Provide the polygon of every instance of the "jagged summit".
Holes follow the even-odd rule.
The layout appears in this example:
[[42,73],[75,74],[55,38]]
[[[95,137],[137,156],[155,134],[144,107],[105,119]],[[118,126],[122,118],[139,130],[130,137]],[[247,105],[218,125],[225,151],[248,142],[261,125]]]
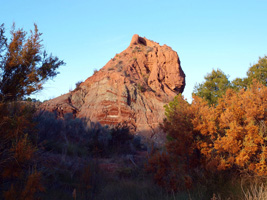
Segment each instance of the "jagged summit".
[[133,132],[158,141],[160,131],[159,124],[164,119],[164,110],[163,106],[171,100],[176,95],[183,92],[185,85],[185,75],[180,65],[180,61],[176,52],[166,45],[161,46],[157,43],[135,34],[132,38],[129,47],[114,57],[101,69],[82,83],[78,88],[71,92],[46,102],[41,105],[42,109],[55,112],[61,117],[66,113],[72,112],[77,117],[85,117],[93,121],[109,125],[125,122],[131,127]]
[[146,46],[154,47],[155,46],[159,46],[159,44],[153,41],[149,40],[144,37],[144,38],[139,36],[138,34],[134,34],[131,41],[130,46],[132,45],[136,45],[140,44]]

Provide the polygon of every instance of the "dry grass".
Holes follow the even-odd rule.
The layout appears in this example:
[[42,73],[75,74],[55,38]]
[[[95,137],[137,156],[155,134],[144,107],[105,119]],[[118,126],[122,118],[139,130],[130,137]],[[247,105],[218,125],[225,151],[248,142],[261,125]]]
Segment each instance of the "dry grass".
[[244,195],[244,199],[247,200],[266,200],[267,198],[267,186],[262,183],[260,184],[251,184],[247,190],[246,191],[242,188]]

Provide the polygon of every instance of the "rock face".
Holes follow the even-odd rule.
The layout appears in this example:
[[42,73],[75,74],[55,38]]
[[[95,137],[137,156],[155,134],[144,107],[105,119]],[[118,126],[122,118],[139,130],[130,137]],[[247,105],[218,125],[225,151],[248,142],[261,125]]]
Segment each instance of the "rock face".
[[180,61],[176,52],[166,45],[161,46],[157,43],[147,39],[134,35],[128,48],[113,58],[101,69],[82,83],[73,91],[61,96],[46,102],[41,105],[41,109],[56,112],[58,116],[62,116],[66,113],[73,113],[75,117],[85,117],[95,122],[99,122],[104,125],[114,125],[123,122],[127,123],[134,133],[158,141],[161,135],[159,125],[163,121],[164,115],[164,105],[170,101],[179,93],[183,92],[185,85],[185,75],[180,65]]

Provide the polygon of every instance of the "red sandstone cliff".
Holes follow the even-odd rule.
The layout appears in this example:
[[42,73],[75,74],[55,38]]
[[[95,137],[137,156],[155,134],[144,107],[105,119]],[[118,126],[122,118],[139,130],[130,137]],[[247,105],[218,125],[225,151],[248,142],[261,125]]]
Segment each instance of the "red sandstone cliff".
[[185,75],[180,65],[180,61],[176,52],[166,45],[161,46],[157,43],[147,39],[134,35],[128,48],[113,58],[101,69],[82,83],[73,91],[61,96],[46,102],[41,105],[41,109],[57,112],[61,116],[65,113],[71,112],[77,117],[85,117],[93,121],[108,125],[122,122],[126,122],[136,134],[151,138],[156,141],[160,135],[159,124],[164,119],[164,105],[170,101],[176,95],[183,92],[185,85]]

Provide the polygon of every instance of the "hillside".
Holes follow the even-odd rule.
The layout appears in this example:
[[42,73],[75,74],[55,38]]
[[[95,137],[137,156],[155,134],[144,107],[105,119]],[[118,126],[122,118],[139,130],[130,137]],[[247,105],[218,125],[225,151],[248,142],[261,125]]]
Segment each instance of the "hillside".
[[159,128],[159,123],[161,123],[164,117],[164,105],[170,101],[178,94],[183,92],[185,85],[185,75],[181,67],[179,58],[176,52],[170,47],[166,45],[161,46],[157,43],[148,39],[134,35],[127,49],[116,55],[101,69],[78,86],[75,90],[51,100],[47,101],[41,105],[41,109],[47,111],[56,112],[58,117],[62,117],[65,113],[73,113],[74,117],[90,119],[93,122],[98,122],[103,125],[114,125],[120,123],[126,123],[134,133],[159,142],[162,134]]

